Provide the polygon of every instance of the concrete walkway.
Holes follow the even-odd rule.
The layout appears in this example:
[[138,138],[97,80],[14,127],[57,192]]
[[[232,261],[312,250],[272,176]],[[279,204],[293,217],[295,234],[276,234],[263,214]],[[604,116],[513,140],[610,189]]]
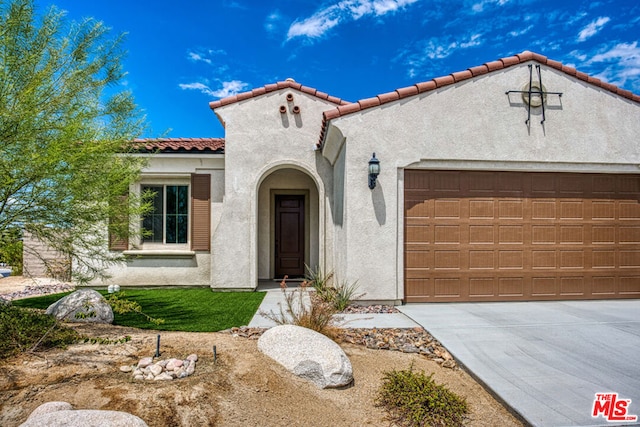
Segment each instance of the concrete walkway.
[[[412,328],[421,326],[401,313],[392,313],[388,314],[339,314],[338,326],[344,328]],[[280,307],[286,310],[285,297],[279,287],[271,286],[258,289],[267,293],[257,312],[252,319],[248,326],[253,327],[269,328],[277,325],[275,322],[261,313],[269,313],[280,314]],[[294,292],[294,288],[290,288],[285,292]],[[294,303],[294,308],[298,304],[297,299]]]
[[535,426],[577,426],[640,425],[640,422],[608,422],[603,416],[591,417],[596,393],[617,392],[619,399],[631,399],[627,415],[640,415],[640,300],[620,300],[616,301],[515,302],[504,303],[412,304],[398,307],[402,312],[424,327],[450,351],[459,362],[529,423]]

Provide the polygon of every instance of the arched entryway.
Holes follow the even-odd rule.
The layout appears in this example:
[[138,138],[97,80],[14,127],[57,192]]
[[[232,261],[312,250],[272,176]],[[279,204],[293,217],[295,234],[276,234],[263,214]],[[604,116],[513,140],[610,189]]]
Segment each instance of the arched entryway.
[[310,175],[293,167],[282,167],[267,174],[261,183],[258,192],[258,278],[264,280],[284,277],[295,278],[304,276],[305,265],[314,266],[319,264],[319,198],[317,185]]

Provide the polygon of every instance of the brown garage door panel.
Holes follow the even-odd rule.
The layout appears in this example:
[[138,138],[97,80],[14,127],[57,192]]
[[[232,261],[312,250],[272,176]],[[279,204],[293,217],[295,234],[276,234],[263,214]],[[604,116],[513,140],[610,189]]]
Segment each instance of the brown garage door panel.
[[406,170],[405,175],[405,298],[407,302],[534,300],[621,298],[640,298],[640,175],[630,175],[446,171],[418,171]]

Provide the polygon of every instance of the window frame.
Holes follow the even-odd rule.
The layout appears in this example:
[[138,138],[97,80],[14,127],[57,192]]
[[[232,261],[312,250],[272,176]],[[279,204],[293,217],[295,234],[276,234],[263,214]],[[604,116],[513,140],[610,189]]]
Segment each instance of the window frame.
[[[161,249],[182,250],[190,250],[191,242],[191,225],[192,220],[191,216],[192,212],[191,201],[191,193],[192,191],[190,179],[184,178],[143,178],[138,185],[138,193],[141,195],[144,187],[162,187],[163,191],[162,234],[162,242],[155,242],[145,241],[140,234],[139,247],[143,250],[157,250]],[[166,243],[166,227],[167,215],[166,211],[167,205],[166,186],[185,186],[187,189],[187,211],[186,215],[187,223],[187,240],[183,243]],[[137,223],[140,230],[142,233],[144,218],[140,217]]]

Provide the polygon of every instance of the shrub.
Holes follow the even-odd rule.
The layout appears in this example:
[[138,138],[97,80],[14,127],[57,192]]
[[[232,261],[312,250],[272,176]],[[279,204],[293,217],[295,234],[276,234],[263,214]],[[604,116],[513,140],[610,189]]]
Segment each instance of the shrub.
[[412,367],[407,370],[394,370],[390,372],[385,372],[382,383],[376,398],[376,405],[383,407],[387,412],[390,421],[400,426],[420,427],[425,426],[462,426],[468,412],[466,400],[448,389],[443,385],[436,384],[432,378],[433,374],[426,376],[424,372],[414,372]]
[[351,284],[345,281],[340,281],[334,285],[334,273],[332,272],[325,274],[319,266],[313,270],[306,265],[306,282],[315,289],[317,296],[323,301],[333,306],[338,313],[345,310],[351,303],[355,299],[365,295],[363,294],[355,295],[358,287],[357,281]]
[[335,340],[338,335],[338,331],[334,323],[336,320],[333,316],[337,313],[333,304],[326,302],[315,293],[309,292],[309,285],[307,281],[304,281],[301,286],[293,290],[288,290],[286,283],[287,276],[281,281],[281,287],[285,300],[285,306],[280,305],[278,313],[271,312],[267,313],[261,311],[261,314],[279,325],[286,324],[291,324],[314,330],[330,338]]
[[18,276],[23,274],[23,243],[21,239],[21,232],[17,229],[10,229],[1,234],[0,235],[0,261],[12,267],[12,275]]
[[54,317],[43,314],[35,310],[11,306],[0,305],[0,352],[0,360],[25,351],[32,351],[37,348],[44,348],[63,347],[76,341],[79,337],[76,331],[59,324]]

